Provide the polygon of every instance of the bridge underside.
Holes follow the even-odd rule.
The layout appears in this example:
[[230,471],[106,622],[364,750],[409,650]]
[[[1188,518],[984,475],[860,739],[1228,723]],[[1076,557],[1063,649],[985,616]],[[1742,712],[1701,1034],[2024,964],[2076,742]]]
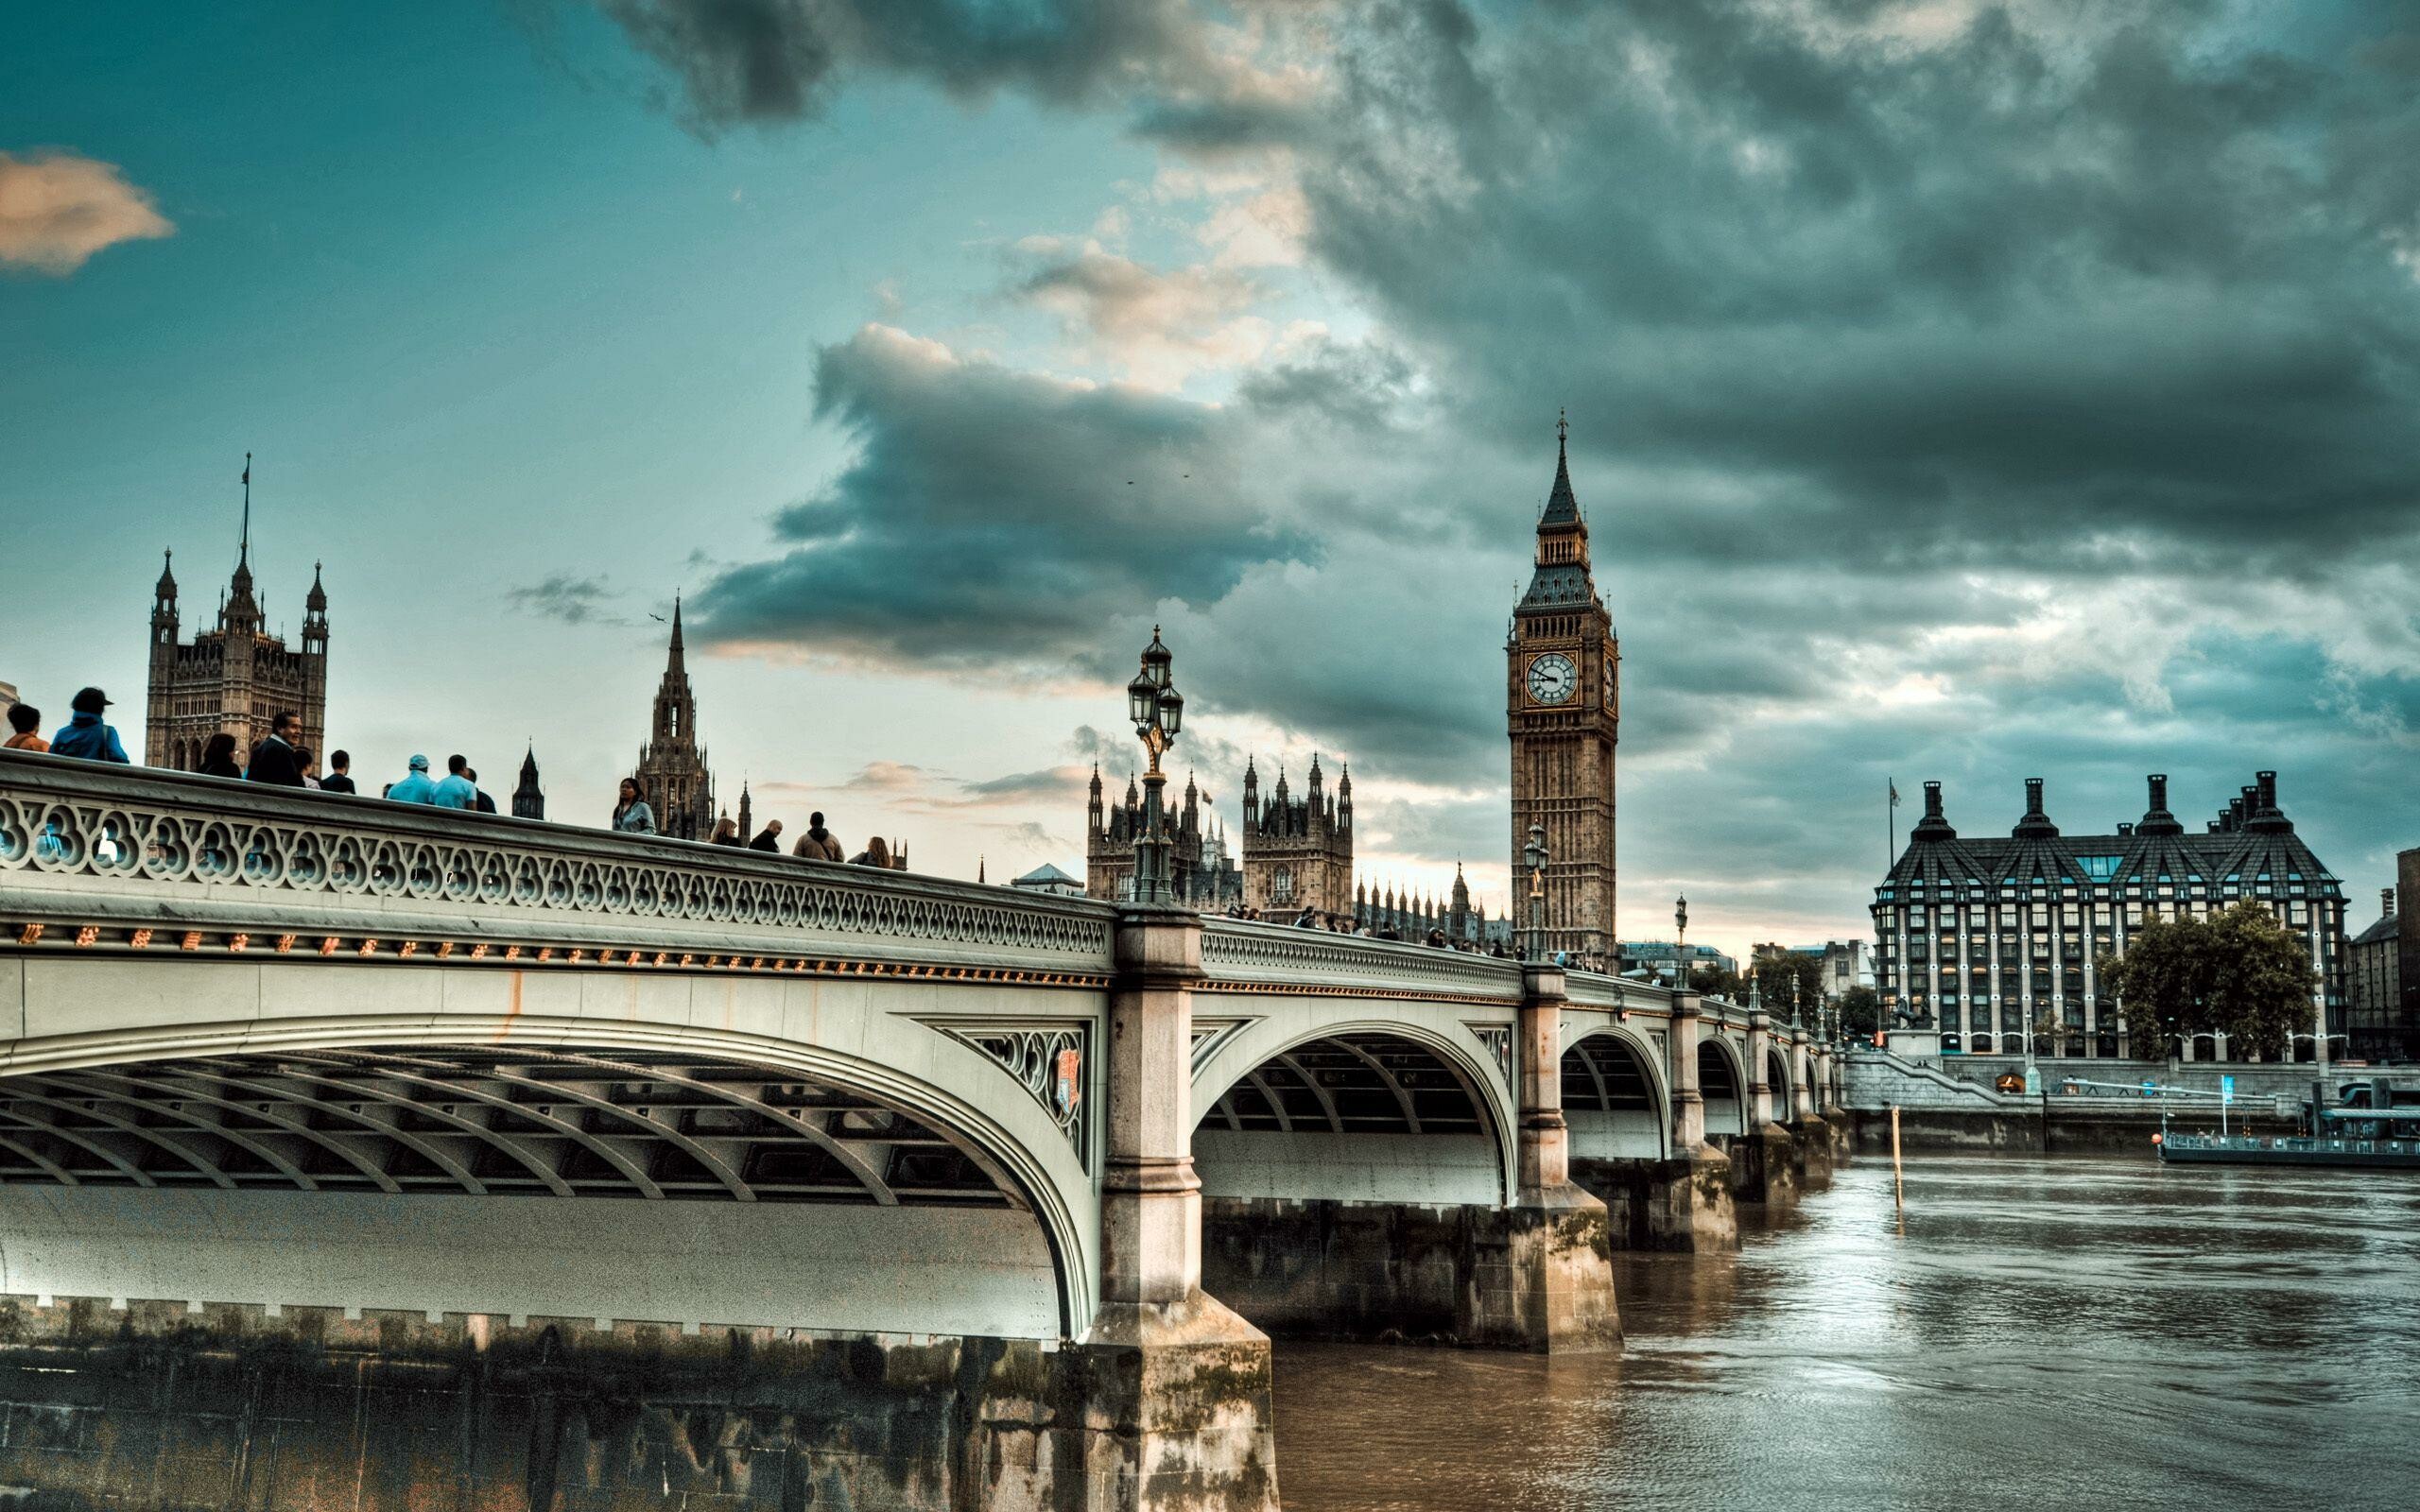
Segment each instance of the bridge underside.
[[411,1046],[209,1056],[26,1073],[0,1081],[0,1290],[9,1294],[639,1321],[1053,1337],[1063,1332],[1061,1277],[1028,1200],[996,1163],[964,1138],[838,1085],[778,1068],[618,1048]]
[[1204,1112],[1192,1137],[1195,1161],[1206,1196],[1386,1202],[1499,1204],[1505,1196],[1499,1145],[1485,1098],[1464,1070],[1427,1046],[1398,1036],[1358,1033],[1314,1040],[1272,1056],[1236,1082]]

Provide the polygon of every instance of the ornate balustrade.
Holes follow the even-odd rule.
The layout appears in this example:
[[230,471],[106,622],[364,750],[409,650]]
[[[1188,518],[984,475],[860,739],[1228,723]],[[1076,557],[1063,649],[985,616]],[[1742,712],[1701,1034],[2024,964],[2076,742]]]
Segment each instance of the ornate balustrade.
[[1516,962],[1424,946],[1221,918],[1205,919],[1201,954],[1206,988],[1212,991],[1278,988],[1319,994],[1513,1004],[1521,999],[1521,971]]
[[1109,974],[1114,908],[1093,901],[1024,895],[922,877],[493,816],[0,750],[0,919],[16,944],[113,950],[172,949],[509,961],[517,965],[583,963],[831,971],[1098,983]]

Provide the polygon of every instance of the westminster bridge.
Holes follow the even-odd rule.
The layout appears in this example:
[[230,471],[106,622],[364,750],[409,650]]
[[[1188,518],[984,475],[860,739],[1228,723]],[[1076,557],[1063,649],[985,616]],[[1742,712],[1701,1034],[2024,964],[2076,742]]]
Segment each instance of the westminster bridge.
[[1829,1049],[1754,1010],[1615,978],[1420,947],[417,806],[0,752],[0,1481],[82,1506],[948,1507],[1274,1508],[1269,1334],[1412,1338],[1548,1352],[1619,1348],[1608,1249],[1735,1245],[1734,1200],[1784,1202],[1844,1149]]

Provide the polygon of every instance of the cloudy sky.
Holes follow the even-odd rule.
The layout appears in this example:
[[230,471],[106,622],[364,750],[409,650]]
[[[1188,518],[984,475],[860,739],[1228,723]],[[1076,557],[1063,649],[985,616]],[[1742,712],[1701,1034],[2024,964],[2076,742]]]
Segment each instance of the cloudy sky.
[[729,795],[746,776],[765,811],[907,837],[919,870],[1080,868],[1082,779],[1132,762],[1116,690],[1158,621],[1191,704],[1183,752],[1233,819],[1241,763],[1352,762],[1370,876],[1442,891],[1459,856],[1499,905],[1508,848],[1501,644],[1566,406],[1575,477],[1623,646],[1622,933],[1661,934],[1684,887],[1699,936],[1728,945],[1858,934],[1885,848],[1885,783],[1940,779],[1969,833],[2005,830],[2036,774],[2071,833],[2135,816],[2151,770],[2196,819],[2264,766],[2367,920],[2397,847],[2420,844],[2420,6],[2174,0],[450,0],[418,8],[54,6],[16,22],[0,126],[0,491],[13,570],[0,603],[0,677],[53,709],[88,679],[139,701],[147,590],[171,546],[194,617],[233,563],[242,455],[255,453],[255,562],[273,619],[294,625],[316,559],[333,600],[333,734],[379,781],[414,750],[468,752],[499,789],[533,740],[560,818],[596,822],[642,736],[671,599],[685,593],[702,730]]

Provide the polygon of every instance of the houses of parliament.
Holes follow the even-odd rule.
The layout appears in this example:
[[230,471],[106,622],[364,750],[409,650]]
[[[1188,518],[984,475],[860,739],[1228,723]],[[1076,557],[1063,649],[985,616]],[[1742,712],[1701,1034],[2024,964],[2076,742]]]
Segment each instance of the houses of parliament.
[[[1516,922],[1531,882],[1523,855],[1533,824],[1543,833],[1547,860],[1539,876],[1546,950],[1609,965],[1619,957],[1616,936],[1616,757],[1619,714],[1619,647],[1611,617],[1594,580],[1588,528],[1569,478],[1566,423],[1557,421],[1558,462],[1547,500],[1536,522],[1531,581],[1512,611],[1505,647],[1508,734],[1511,749],[1511,863]],[[1450,944],[1475,944],[1502,936],[1473,907],[1459,868],[1449,901],[1413,900],[1355,880],[1352,778],[1343,770],[1331,796],[1316,756],[1299,798],[1283,770],[1264,799],[1254,761],[1244,777],[1240,857],[1230,852],[1224,828],[1193,781],[1187,782],[1182,807],[1168,816],[1172,876],[1178,899],[1208,913],[1246,909],[1266,919],[1394,931],[1413,939],[1442,933]],[[1132,897],[1135,847],[1146,824],[1142,800],[1131,777],[1122,803],[1109,805],[1098,766],[1089,784],[1086,892],[1104,900]]]

